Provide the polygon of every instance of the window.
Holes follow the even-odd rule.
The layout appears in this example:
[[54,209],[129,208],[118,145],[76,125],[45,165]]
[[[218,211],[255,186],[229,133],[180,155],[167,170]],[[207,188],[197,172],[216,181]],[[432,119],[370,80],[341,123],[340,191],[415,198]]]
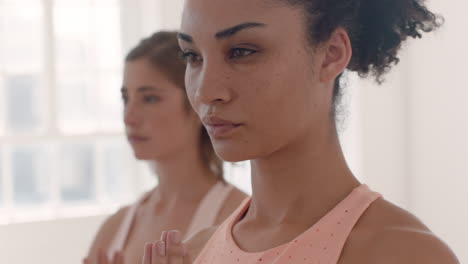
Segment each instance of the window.
[[115,205],[133,199],[151,181],[143,164],[136,163],[122,133],[122,123],[120,93],[123,53],[121,27],[121,8],[119,0],[0,0],[0,91],[0,223],[6,223],[101,213],[113,209]]

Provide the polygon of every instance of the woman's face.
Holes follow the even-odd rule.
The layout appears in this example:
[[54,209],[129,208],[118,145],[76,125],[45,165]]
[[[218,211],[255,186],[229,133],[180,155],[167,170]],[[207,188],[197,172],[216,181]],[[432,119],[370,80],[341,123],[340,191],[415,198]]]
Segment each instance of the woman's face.
[[137,158],[143,160],[159,160],[176,155],[191,145],[198,144],[200,135],[201,123],[193,111],[189,111],[186,106],[184,100],[184,90],[176,86],[165,74],[149,63],[148,59],[140,59],[133,61],[127,62],[125,66],[122,92],[122,96],[124,104],[124,120],[127,136]]
[[300,142],[300,138],[323,129],[329,129],[330,121],[331,96],[330,81],[324,82],[321,73],[326,54],[317,50],[312,50],[304,32],[304,20],[302,11],[270,0],[186,0],[179,39],[180,46],[188,63],[186,73],[186,86],[190,102],[208,130],[216,152],[223,160],[236,161],[261,158],[286,148],[291,144]]

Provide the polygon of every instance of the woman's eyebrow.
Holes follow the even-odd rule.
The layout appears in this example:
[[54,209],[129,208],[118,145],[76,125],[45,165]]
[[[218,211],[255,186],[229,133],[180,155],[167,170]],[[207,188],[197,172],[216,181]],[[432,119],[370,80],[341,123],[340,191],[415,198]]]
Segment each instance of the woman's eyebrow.
[[[267,25],[263,23],[253,22],[245,22],[232,27],[227,28],[222,30],[215,34],[215,38],[219,40],[231,37],[241,31],[244,30],[257,27],[263,27],[267,26]],[[193,37],[185,33],[179,32],[177,34],[177,38],[186,42],[190,43],[194,43],[193,38]]]
[[267,26],[267,25],[263,23],[251,22],[245,22],[247,23],[242,23],[232,27],[222,30],[219,32],[215,34],[215,38],[219,40],[231,37],[237,33],[243,30],[258,27],[263,27]]
[[193,39],[190,35],[180,32],[177,33],[177,38],[184,41],[189,43],[193,43]]
[[[161,90],[157,88],[152,86],[142,86],[137,89],[137,92],[141,93],[149,91],[156,91]],[[124,85],[121,89],[121,93],[124,94],[125,94],[129,91],[128,90]]]

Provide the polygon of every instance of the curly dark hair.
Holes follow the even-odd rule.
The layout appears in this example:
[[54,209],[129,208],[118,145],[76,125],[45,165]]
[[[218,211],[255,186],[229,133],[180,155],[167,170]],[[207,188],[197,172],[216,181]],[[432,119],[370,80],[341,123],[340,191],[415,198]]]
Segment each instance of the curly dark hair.
[[[275,0],[302,8],[305,12],[308,39],[313,45],[327,40],[336,29],[341,27],[347,31],[352,45],[352,57],[347,69],[357,73],[361,77],[374,76],[377,83],[381,84],[384,80],[383,76],[395,65],[399,62],[398,54],[403,42],[409,38],[422,38],[422,33],[433,31],[443,25],[443,18],[439,15],[432,13],[425,5],[423,0]],[[335,83],[334,92],[334,108],[341,94],[340,80],[343,75],[339,75]]]

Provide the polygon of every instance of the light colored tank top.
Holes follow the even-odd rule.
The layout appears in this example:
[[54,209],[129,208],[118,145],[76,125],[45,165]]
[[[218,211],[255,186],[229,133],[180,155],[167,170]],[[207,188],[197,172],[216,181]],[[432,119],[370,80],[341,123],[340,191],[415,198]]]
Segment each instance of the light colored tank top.
[[347,197],[309,229],[290,242],[269,250],[262,252],[246,252],[239,248],[233,238],[232,233],[233,227],[245,213],[248,209],[250,204],[251,198],[247,198],[239,208],[217,229],[193,264],[257,264],[261,263],[272,264],[337,264],[346,241],[353,228],[361,216],[372,203],[382,195],[372,191],[365,185],[361,185],[352,191]]
[[[206,228],[213,226],[219,212],[222,208],[225,201],[233,189],[232,185],[220,181],[211,188],[201,201],[193,217],[186,234],[184,237],[186,238]],[[150,196],[151,191],[144,194],[137,202],[130,206],[121,224],[109,246],[107,253],[108,258],[111,260],[116,252],[123,251],[135,218],[137,210],[142,203]]]

